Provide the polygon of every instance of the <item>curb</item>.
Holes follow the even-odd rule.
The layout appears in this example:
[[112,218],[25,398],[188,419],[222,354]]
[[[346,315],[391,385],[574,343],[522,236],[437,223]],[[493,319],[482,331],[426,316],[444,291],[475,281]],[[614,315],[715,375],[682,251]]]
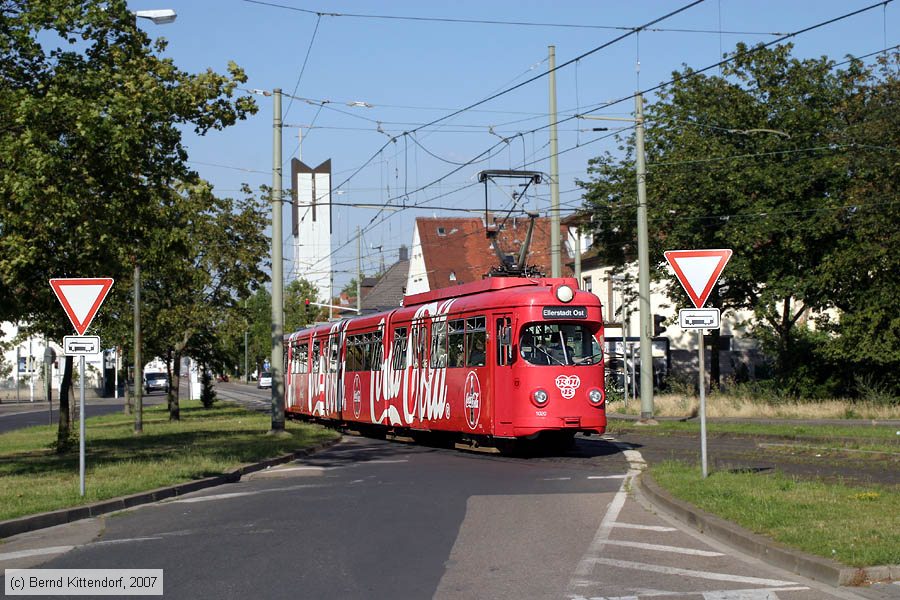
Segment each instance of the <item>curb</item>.
[[782,545],[766,537],[751,532],[735,524],[705,512],[671,496],[657,484],[648,473],[644,472],[635,481],[636,489],[656,508],[721,542],[736,548],[746,554],[772,565],[832,586],[857,586],[883,580],[900,580],[900,565],[868,567],[864,568],[848,567],[830,559],[815,556]]
[[0,540],[19,534],[107,514],[146,504],[152,503],[193,492],[225,484],[238,482],[242,476],[319,452],[332,446],[341,441],[340,437],[335,440],[277,457],[235,468],[222,474],[125,496],[109,499],[86,505],[16,518],[0,522]]

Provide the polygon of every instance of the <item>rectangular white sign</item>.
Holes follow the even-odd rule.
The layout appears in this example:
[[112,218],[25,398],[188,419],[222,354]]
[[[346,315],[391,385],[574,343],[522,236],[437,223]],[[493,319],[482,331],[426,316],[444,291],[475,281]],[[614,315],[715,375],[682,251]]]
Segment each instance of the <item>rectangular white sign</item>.
[[718,329],[720,326],[720,310],[717,308],[704,308],[702,309],[681,309],[679,312],[679,325],[684,329]]
[[65,355],[69,356],[92,355],[97,354],[100,350],[100,338],[97,336],[65,336],[63,339],[63,350]]

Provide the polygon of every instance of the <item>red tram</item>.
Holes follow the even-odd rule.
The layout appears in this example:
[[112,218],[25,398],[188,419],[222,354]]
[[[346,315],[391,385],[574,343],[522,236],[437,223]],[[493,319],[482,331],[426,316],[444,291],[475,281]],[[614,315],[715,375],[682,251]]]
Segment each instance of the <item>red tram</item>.
[[426,432],[453,435],[458,441],[475,446],[496,447],[517,439],[570,441],[576,432],[602,434],[606,427],[601,304],[595,295],[578,290],[576,279],[497,277],[405,297],[404,306],[389,312],[362,316],[309,328],[285,336],[285,412],[290,416],[320,420],[343,426],[411,436]]

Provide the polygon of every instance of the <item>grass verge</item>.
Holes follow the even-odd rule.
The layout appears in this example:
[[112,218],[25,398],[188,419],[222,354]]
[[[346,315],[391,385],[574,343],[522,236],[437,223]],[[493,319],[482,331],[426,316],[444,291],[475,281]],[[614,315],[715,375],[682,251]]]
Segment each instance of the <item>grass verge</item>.
[[[795,441],[818,447],[839,450],[857,450],[900,455],[900,436],[896,427],[864,425],[801,425],[762,423],[735,423],[707,422],[707,432],[712,435],[732,435],[754,437],[767,437]],[[689,422],[673,421],[661,421],[656,426],[639,428],[642,434],[655,435],[688,434],[699,436],[700,422],[693,420]],[[638,430],[634,422],[609,418],[607,431],[613,435]]]
[[198,402],[181,400],[181,421],[170,423],[165,405],[143,408],[143,435],[133,434],[134,417],[120,414],[91,418],[86,421],[86,451],[85,498],[79,495],[79,450],[58,456],[51,448],[56,436],[56,426],[32,427],[0,435],[0,520],[81,505],[219,474],[239,466],[306,448],[336,437],[336,433],[319,427],[288,421],[286,425],[287,436],[266,436],[272,418],[266,414],[247,411],[232,405],[218,405],[206,410]]
[[894,489],[875,486],[857,487],[796,479],[777,472],[771,474],[715,472],[705,479],[700,476],[700,466],[676,461],[668,461],[651,466],[649,470],[655,481],[672,495],[705,511],[736,523],[749,530],[811,554],[834,559],[845,565],[859,567],[900,564],[900,494]]

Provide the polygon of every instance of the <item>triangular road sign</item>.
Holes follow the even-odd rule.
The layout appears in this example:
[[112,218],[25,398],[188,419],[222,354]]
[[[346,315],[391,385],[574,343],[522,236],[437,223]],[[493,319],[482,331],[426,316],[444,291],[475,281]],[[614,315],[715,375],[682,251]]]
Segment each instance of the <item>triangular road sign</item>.
[[90,324],[103,302],[113,284],[113,278],[58,278],[50,280],[51,287],[65,310],[78,335],[84,335]]
[[732,249],[715,249],[711,250],[682,250],[666,251],[664,255],[696,308],[702,308],[706,301],[725,266],[732,254]]

